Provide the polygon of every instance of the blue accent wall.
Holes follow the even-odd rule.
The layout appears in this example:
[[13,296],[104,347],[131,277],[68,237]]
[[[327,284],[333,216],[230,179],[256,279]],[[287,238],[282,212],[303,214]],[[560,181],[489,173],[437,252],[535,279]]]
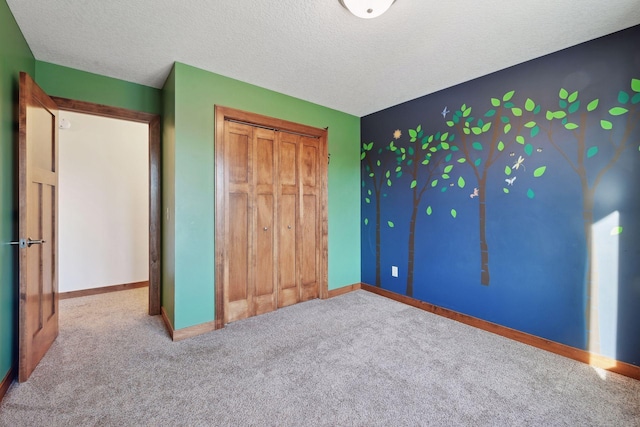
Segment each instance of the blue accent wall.
[[[640,30],[638,26],[365,116],[361,119],[362,271],[363,282],[541,337],[640,366],[640,191]],[[392,266],[398,266],[398,277],[392,277]]]

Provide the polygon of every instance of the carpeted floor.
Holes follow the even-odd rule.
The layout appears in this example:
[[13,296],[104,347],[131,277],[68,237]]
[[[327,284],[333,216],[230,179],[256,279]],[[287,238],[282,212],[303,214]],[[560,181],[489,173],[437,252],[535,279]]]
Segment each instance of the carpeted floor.
[[88,426],[92,425],[147,426],[404,426],[426,425],[519,426],[640,426],[640,382],[578,363],[363,291],[354,292],[325,301],[315,300],[231,324],[221,330],[177,343],[171,342],[159,318],[146,315],[146,288],[61,301],[60,336],[27,383],[12,386],[0,407],[0,426]]

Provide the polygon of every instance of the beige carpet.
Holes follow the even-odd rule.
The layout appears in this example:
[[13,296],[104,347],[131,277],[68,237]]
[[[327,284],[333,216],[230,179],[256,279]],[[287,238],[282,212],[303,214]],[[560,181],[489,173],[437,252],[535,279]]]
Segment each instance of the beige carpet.
[[361,291],[324,301],[315,300],[228,325],[222,330],[177,343],[171,342],[159,318],[145,315],[147,292],[146,288],[61,301],[60,336],[27,383],[12,386],[0,407],[0,426],[136,426],[317,426],[385,426],[446,425],[501,426],[640,426],[640,382],[603,371]]

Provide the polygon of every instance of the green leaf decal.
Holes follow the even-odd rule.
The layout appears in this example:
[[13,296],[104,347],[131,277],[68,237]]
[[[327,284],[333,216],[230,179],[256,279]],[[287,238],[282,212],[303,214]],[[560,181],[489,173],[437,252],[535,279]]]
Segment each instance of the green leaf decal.
[[505,124],[510,122],[510,120],[508,116],[501,116],[500,119],[504,124],[505,122]]
[[476,150],[481,151],[483,150],[483,147],[481,143],[477,141],[472,143],[472,147]]
[[618,95],[618,100],[621,104],[625,104],[629,102],[630,98],[630,95],[627,93],[623,91],[620,91]]
[[505,102],[509,101],[513,96],[515,92],[515,90],[511,90],[513,91],[508,92],[504,95],[502,100]]
[[481,157],[480,159],[479,157],[474,163],[476,167],[480,166],[480,165],[482,161]]
[[622,115],[628,112],[629,111],[625,108],[621,107],[614,107],[609,110],[609,113],[613,116],[617,116]]
[[512,127],[512,125],[510,124],[506,124],[504,127],[504,134],[508,134]]
[[568,93],[563,87],[559,92],[559,98],[562,99],[567,99],[568,95]]
[[618,227],[614,227],[610,232],[610,235],[614,236],[616,235],[620,235],[623,231],[623,227],[619,226]]
[[574,91],[571,95],[570,94],[567,100],[571,103],[575,102],[578,96],[578,91]]
[[539,113],[541,110],[541,106],[539,105],[537,105],[534,110],[533,113],[535,114],[539,114]]
[[637,79],[633,78],[631,82],[631,87],[634,92],[640,92],[640,79]]
[[525,141],[525,138],[523,136],[519,135],[516,138],[516,142],[520,143],[518,144],[524,145]]
[[527,128],[534,128],[532,127],[536,126],[536,122],[534,121],[530,121],[526,123],[523,125]]
[[592,112],[590,111],[594,111],[597,107],[599,103],[599,99],[596,99],[592,101],[587,105],[587,111]]
[[390,171],[386,171],[385,177],[388,178],[390,177]]
[[368,195],[372,195],[372,193],[370,189],[368,191]]
[[638,93],[634,95],[631,101],[633,105],[640,103],[640,93]]
[[598,153],[598,147],[596,146],[592,146],[594,147],[590,147],[587,151],[587,158],[590,158],[594,156]]
[[431,206],[428,206],[426,210],[427,215],[431,215],[432,214],[432,210]]
[[482,127],[482,131],[484,132],[488,132],[492,124],[490,121],[489,123],[487,123]]
[[367,225],[368,225],[368,218],[365,218],[364,220],[364,224]]
[[472,131],[475,135],[480,135],[482,133],[482,129],[479,127],[474,127],[471,129]]
[[448,162],[450,161],[453,155],[454,154],[450,153],[445,157],[445,161]]
[[503,192],[506,194],[510,193],[509,192],[509,189],[505,188],[503,188]]
[[503,142],[501,141],[500,140],[497,146],[498,151],[500,151],[500,152],[504,150],[505,146]]
[[527,193],[527,197],[530,199],[533,199],[535,196],[535,194],[533,190],[532,189],[528,189]]
[[531,129],[530,136],[533,137],[537,136],[540,130],[540,128],[539,126],[535,126],[535,127]]
[[569,107],[568,112],[570,113],[574,113],[578,111],[580,105],[580,101],[575,101],[577,102],[573,102]]
[[457,211],[455,209],[451,209],[451,216],[454,218],[458,217],[457,216]]
[[496,110],[494,109],[490,109],[492,110],[487,111],[487,113],[485,113],[485,117],[492,117],[496,114]]
[[546,166],[542,166],[536,169],[535,169],[534,173],[534,177],[538,177],[542,176],[545,172],[546,170]]
[[364,152],[362,152],[361,155],[360,159],[362,160],[366,157],[366,153]]
[[506,164],[504,171],[507,176],[511,175],[512,171],[511,167],[507,165]]
[[417,137],[417,133],[416,130],[412,129],[409,129],[408,132],[411,137],[415,139]]
[[526,144],[524,149],[525,153],[530,157],[533,151],[533,146],[530,144]]
[[388,225],[390,228],[394,228],[395,225],[394,224],[392,221],[388,221]]
[[549,121],[553,119],[553,113],[551,111],[547,111],[545,116],[548,121],[549,119]]
[[440,176],[444,179],[449,179],[450,177],[448,174],[444,173]]
[[466,162],[466,158],[461,158],[457,160],[458,163],[462,163],[461,164]]
[[450,173],[453,168],[453,165],[447,165],[444,169],[444,173]]
[[447,150],[450,148],[450,144],[446,142],[442,142],[441,145],[442,149]]
[[566,129],[569,130],[574,130],[578,128],[580,126],[574,123],[567,123],[565,126]]
[[410,188],[412,189],[416,187],[417,185],[417,181],[415,180],[414,179],[411,183]]
[[365,201],[368,205],[370,202],[370,198],[366,197],[365,200]]
[[511,109],[514,116],[518,117],[522,116],[522,109],[515,107]]
[[530,112],[534,110],[535,106],[535,102],[532,100],[528,98],[525,103],[525,109]]
[[606,120],[601,120],[600,123],[602,128],[606,130],[611,130],[613,126],[611,122]]
[[560,110],[553,113],[553,117],[557,119],[561,119],[565,117],[566,117],[566,112]]
[[464,188],[466,184],[466,183],[463,177],[459,177],[458,181],[458,185],[460,188]]
[[499,107],[501,103],[499,99],[495,98],[491,98],[491,104],[495,107]]
[[446,122],[447,126],[452,127],[454,126],[454,122],[452,121],[448,121]]
[[431,184],[432,187],[436,187],[438,183],[438,180],[436,179],[434,179]]

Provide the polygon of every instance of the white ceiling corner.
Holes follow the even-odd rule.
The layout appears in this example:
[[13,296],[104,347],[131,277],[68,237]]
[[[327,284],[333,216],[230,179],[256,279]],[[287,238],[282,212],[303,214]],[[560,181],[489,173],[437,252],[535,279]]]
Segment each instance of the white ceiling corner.
[[383,16],[368,20],[356,18],[344,9],[337,0],[232,0],[120,0],[98,1],[76,0],[6,0],[35,57],[40,60],[155,87],[161,87],[174,61],[178,61],[358,116],[362,116],[534,58],[639,24],[640,10],[637,0],[538,0],[529,2],[508,0],[451,0],[447,1],[399,0]]

